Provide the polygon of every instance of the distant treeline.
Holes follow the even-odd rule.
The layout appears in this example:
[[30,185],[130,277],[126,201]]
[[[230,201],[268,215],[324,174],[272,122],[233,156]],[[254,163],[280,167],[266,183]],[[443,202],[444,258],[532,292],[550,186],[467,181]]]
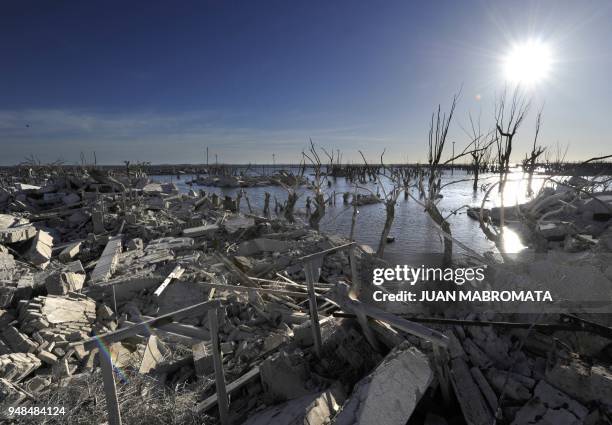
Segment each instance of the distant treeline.
[[[307,170],[311,167],[302,163],[264,164],[205,164],[159,164],[137,163],[126,165],[74,165],[56,164],[22,164],[11,166],[0,166],[0,170],[10,173],[11,170],[27,168],[49,168],[60,167],[66,170],[93,167],[104,170],[125,172],[128,166],[131,170],[137,169],[151,175],[179,175],[183,174],[198,175],[203,175],[207,174],[221,176],[239,175],[247,172],[264,175],[270,175],[280,170],[296,170],[302,168]],[[544,162],[536,164],[536,173],[549,174],[594,175],[612,175],[612,162],[602,161],[596,161],[585,163],[577,161],[560,163],[554,162]],[[325,168],[328,175],[338,177],[344,177],[352,174],[358,169],[377,167],[376,162],[369,165],[363,164],[334,164]],[[460,170],[471,173],[474,164],[442,164],[438,168],[446,170]],[[421,163],[405,164],[386,164],[386,166],[395,169],[408,169],[417,170],[428,165]],[[493,165],[484,165],[481,172],[497,172]]]

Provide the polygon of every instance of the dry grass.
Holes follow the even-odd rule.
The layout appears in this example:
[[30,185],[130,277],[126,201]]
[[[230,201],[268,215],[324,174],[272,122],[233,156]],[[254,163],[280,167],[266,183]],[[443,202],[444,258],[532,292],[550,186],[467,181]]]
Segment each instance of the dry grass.
[[[212,418],[193,414],[191,410],[202,393],[202,384],[182,385],[175,392],[149,376],[141,375],[134,371],[124,371],[126,382],[117,382],[117,392],[123,424],[132,425],[211,424],[217,422]],[[106,404],[101,373],[98,369],[96,373],[82,375],[74,378],[65,386],[53,385],[43,392],[37,401],[24,404],[24,406],[62,406],[67,409],[64,416],[31,416],[15,417],[14,424],[102,424],[107,422]]]

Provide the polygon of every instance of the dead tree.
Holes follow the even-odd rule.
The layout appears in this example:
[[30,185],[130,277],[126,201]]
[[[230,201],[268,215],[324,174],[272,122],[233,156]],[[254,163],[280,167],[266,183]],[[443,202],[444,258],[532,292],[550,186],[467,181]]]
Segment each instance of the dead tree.
[[[402,177],[392,169],[384,164],[384,155],[385,151],[382,152],[380,159],[381,164],[380,171],[375,173],[375,178],[378,183],[377,188],[381,190],[383,195],[381,201],[385,207],[386,216],[377,251],[377,256],[382,258],[387,241],[395,216],[395,208],[398,198],[404,189]],[[390,182],[391,186],[390,190],[385,189],[381,176]],[[363,152],[359,151],[363,159],[365,165],[368,169],[369,166]],[[361,188],[369,191],[374,194],[372,191],[366,188]]]
[[[495,126],[497,133],[496,148],[496,166],[498,170],[499,177],[498,181],[491,185],[483,198],[480,210],[479,219],[480,228],[488,239],[494,242],[501,255],[505,257],[504,236],[505,216],[504,201],[505,189],[508,179],[510,160],[513,147],[513,141],[521,124],[524,120],[531,104],[521,94],[518,87],[513,94],[510,106],[508,112],[507,97],[507,92],[505,89],[495,106]],[[494,227],[489,227],[484,218],[484,205],[490,194],[495,187],[498,187],[500,199],[498,232]]]
[[532,185],[533,175],[537,165],[537,161],[540,156],[545,152],[546,148],[543,146],[537,144],[538,137],[540,132],[541,125],[542,109],[539,110],[536,120],[536,125],[534,139],[532,148],[528,157],[526,153],[525,158],[522,163],[524,171],[526,171],[528,175],[527,191],[527,195],[531,196],[533,193]]
[[[357,202],[353,202],[353,210],[352,214],[350,232],[349,236],[349,240],[354,241],[354,233],[356,225],[357,217],[359,213],[358,207],[358,203]],[[357,196],[357,185],[355,184],[353,195],[353,199],[355,200]],[[348,205],[348,200],[347,203]]]
[[465,131],[468,136],[472,138],[473,142],[473,149],[470,154],[472,159],[471,165],[473,176],[473,190],[475,193],[478,189],[478,185],[479,175],[482,169],[486,166],[490,159],[491,153],[491,147],[495,140],[496,135],[494,130],[485,135],[481,134],[480,115],[476,124],[474,121],[471,114],[469,116],[471,128],[469,132]]
[[557,174],[563,170],[563,166],[569,148],[569,144],[563,147],[557,142],[554,146],[554,150],[547,150],[545,154],[546,172],[548,174]]
[[270,218],[270,193],[266,191],[264,194],[264,200],[263,213],[264,217]]
[[513,142],[518,130],[525,118],[531,104],[525,98],[517,87],[513,94],[509,110],[507,110],[507,91],[505,90],[496,104],[495,109],[495,115],[496,129],[498,134],[497,143],[497,165],[499,169],[500,220],[499,227],[498,241],[494,241],[499,249],[503,249],[503,240],[505,220],[504,213],[504,194],[509,172],[510,160],[513,147]]
[[[424,200],[425,210],[436,224],[442,229],[444,244],[443,264],[448,265],[452,264],[453,241],[452,240],[450,223],[443,216],[438,208],[437,203],[440,194],[441,186],[435,182],[441,163],[441,159],[448,135],[448,132],[456,106],[458,95],[454,95],[448,115],[441,115],[441,108],[439,104],[437,111],[432,115],[428,137],[428,153],[429,175],[427,196]],[[454,161],[455,157],[450,159]]]
[[[288,181],[293,180],[293,184],[290,185],[284,182],[280,179],[277,180],[280,185],[288,192],[287,200],[283,209],[283,214],[286,220],[291,223],[295,222],[294,212],[295,206],[299,198],[298,190],[303,181],[303,176],[305,168],[304,165],[305,165],[303,159],[300,165],[298,175],[294,179],[285,179]],[[276,205],[275,210],[276,212]]]
[[324,175],[322,168],[323,164],[320,156],[311,138],[308,152],[302,152],[303,157],[310,162],[314,173],[314,177],[311,188],[313,196],[314,211],[309,215],[308,219],[310,227],[318,231],[320,221],[325,216],[326,204],[325,194],[323,189],[326,181],[327,181],[327,176],[334,165],[334,154],[329,154],[325,149],[321,148],[321,149],[328,158],[329,162],[327,166],[327,171]]

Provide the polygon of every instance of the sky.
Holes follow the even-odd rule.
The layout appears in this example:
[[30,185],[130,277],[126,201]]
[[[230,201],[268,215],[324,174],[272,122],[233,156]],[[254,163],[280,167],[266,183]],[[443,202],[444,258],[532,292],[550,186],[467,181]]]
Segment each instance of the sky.
[[568,147],[567,160],[577,160],[610,153],[612,98],[612,1],[394,1],[331,0],[289,1],[68,1],[22,0],[0,4],[0,165],[16,164],[33,154],[42,163],[60,160],[70,165],[95,156],[99,164],[121,164],[124,160],[160,163],[204,163],[208,146],[210,161],[233,163],[271,163],[273,152],[277,163],[298,161],[310,138],[319,146],[342,153],[343,161],[360,161],[360,150],[372,161],[384,151],[386,162],[425,162],[428,129],[432,113],[439,104],[447,111],[453,94],[461,93],[449,136],[458,150],[468,142],[469,116],[480,119],[483,132],[493,125],[495,101],[508,83],[503,64],[515,45],[536,39],[547,45],[551,53],[550,73],[544,80],[523,89],[533,106],[516,139],[514,160],[521,160],[533,140],[535,112],[544,106],[540,141],[552,149]]

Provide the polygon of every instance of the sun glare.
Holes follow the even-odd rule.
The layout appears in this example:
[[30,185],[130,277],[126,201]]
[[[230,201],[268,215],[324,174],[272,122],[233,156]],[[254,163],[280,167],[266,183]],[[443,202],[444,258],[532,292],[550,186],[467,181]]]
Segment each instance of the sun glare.
[[527,40],[529,41],[513,45],[503,59],[503,68],[506,79],[511,82],[526,85],[533,85],[546,79],[550,73],[552,62],[552,56],[550,46],[543,42],[538,40]]

